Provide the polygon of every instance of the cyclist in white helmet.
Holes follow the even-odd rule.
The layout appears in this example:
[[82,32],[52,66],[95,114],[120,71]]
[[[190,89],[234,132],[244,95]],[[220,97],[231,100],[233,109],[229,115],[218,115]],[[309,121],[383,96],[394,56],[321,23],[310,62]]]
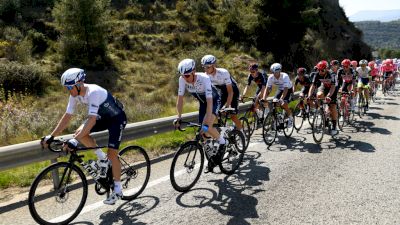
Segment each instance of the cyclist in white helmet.
[[112,166],[112,172],[114,180],[114,192],[103,202],[106,204],[113,204],[122,197],[121,172],[121,166],[118,157],[118,151],[121,140],[122,132],[126,126],[127,120],[126,115],[123,109],[123,105],[117,100],[105,89],[97,85],[84,83],[86,74],[83,69],[75,68],[70,68],[63,73],[61,79],[61,83],[70,94],[67,109],[63,116],[59,121],[58,124],[51,134],[44,137],[41,144],[45,147],[52,142],[55,136],[59,135],[67,128],[68,124],[72,118],[77,104],[83,104],[88,106],[88,117],[82,125],[78,128],[74,134],[74,138],[69,140],[64,148],[69,149],[76,148],[79,142],[88,147],[92,147],[97,146],[95,141],[90,135],[90,133],[109,129],[108,158],[99,147],[95,152],[99,160],[97,164],[101,167],[100,177],[106,177],[108,168],[111,160]]
[[265,101],[272,89],[273,84],[274,85],[278,86],[278,89],[276,93],[274,98],[279,99],[281,105],[288,115],[288,128],[291,128],[293,125],[293,117],[292,112],[288,106],[289,101],[290,103],[292,92],[293,94],[293,85],[287,73],[282,72],[282,65],[278,63],[275,63],[271,65],[270,69],[273,74],[268,77],[267,83],[267,87],[263,95],[263,98]]
[[215,56],[211,55],[205,55],[201,60],[202,67],[204,68],[206,74],[210,77],[212,84],[220,91],[221,95],[221,105],[226,108],[235,108],[235,113],[231,117],[235,125],[237,130],[242,130],[242,126],[240,121],[237,116],[238,111],[239,99],[239,90],[236,82],[227,70],[223,68],[216,68],[216,60]]
[[192,59],[184,59],[178,64],[179,80],[179,87],[176,108],[178,113],[177,118],[174,123],[177,128],[180,124],[183,108],[183,97],[186,90],[199,101],[199,117],[198,119],[199,123],[203,124],[202,131],[212,136],[212,137],[219,142],[218,153],[211,162],[209,160],[206,172],[212,172],[214,167],[219,163],[220,156],[226,143],[225,139],[220,135],[217,129],[213,127],[213,124],[220,108],[220,96],[216,88],[212,86],[210,77],[204,73],[196,72],[195,65],[195,61]]
[[365,104],[364,108],[365,106],[367,111],[368,109],[369,89],[369,78],[371,70],[369,66],[368,65],[368,61],[364,59],[363,59],[359,61],[359,67],[357,67],[356,71],[358,75],[358,82],[357,86],[358,90],[358,93],[362,93],[362,90],[364,90],[364,97],[366,101],[365,102],[366,106]]

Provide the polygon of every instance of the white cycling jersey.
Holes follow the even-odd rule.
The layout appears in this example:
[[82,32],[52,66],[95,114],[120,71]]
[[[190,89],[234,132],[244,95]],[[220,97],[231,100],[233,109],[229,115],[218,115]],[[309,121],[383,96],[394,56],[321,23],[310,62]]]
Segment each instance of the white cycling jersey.
[[185,92],[185,89],[187,89],[189,93],[205,96],[207,98],[212,98],[212,86],[210,77],[204,73],[196,72],[196,79],[194,84],[187,83],[182,76],[179,79],[178,97],[179,96],[183,96]]
[[279,79],[276,79],[273,74],[270,74],[267,81],[267,86],[270,90],[274,84],[275,85],[278,86],[279,91],[280,90],[284,90],[284,88],[292,88],[292,82],[291,82],[288,74],[281,71]]
[[368,78],[369,76],[369,72],[371,71],[370,67],[367,66],[367,68],[366,66],[364,70],[362,67],[357,67],[356,72],[357,70],[359,81],[362,78]]
[[232,86],[232,79],[234,83],[235,82],[228,71],[229,70],[227,70],[223,68],[216,68],[216,71],[215,75],[208,74],[206,73],[210,77],[212,84],[218,86],[222,85],[226,85],[231,84]]
[[75,109],[77,104],[83,104],[88,106],[88,115],[91,115],[98,116],[98,114],[99,108],[102,103],[106,101],[108,94],[107,90],[97,85],[93,84],[83,84],[86,88],[86,92],[84,96],[78,96],[74,97],[70,95],[66,113],[70,114],[74,114]]

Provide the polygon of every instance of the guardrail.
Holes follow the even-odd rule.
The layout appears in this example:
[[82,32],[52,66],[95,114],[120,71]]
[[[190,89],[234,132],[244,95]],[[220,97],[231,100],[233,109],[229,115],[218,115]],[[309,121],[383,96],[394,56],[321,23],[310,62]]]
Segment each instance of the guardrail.
[[[52,160],[53,163],[56,158],[63,156],[63,153],[55,153],[42,149],[39,140],[18,144],[0,147],[0,171],[41,161]],[[124,130],[122,140],[132,140],[166,132],[174,130],[172,123],[176,116],[171,116],[162,118],[128,124]],[[102,145],[106,145],[108,142],[108,131],[103,131],[90,134],[96,139],[97,144]],[[186,121],[197,121],[198,116],[198,112],[191,113],[182,114],[182,118]],[[251,106],[251,102],[246,102],[248,103],[240,104],[239,111],[243,112]],[[59,138],[67,139],[72,138],[72,134],[61,136]]]

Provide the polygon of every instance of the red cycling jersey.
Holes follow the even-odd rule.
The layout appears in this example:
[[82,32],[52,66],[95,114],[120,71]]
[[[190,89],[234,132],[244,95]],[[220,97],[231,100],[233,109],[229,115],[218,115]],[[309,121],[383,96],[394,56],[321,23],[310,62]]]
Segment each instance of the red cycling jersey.
[[376,77],[377,76],[379,72],[378,68],[371,68],[371,72],[370,73],[372,77]]

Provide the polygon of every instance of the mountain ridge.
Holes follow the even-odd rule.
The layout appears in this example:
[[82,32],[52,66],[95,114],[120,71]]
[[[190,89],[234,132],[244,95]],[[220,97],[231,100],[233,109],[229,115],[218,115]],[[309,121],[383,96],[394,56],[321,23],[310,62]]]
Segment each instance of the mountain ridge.
[[400,19],[400,9],[395,9],[391,10],[363,10],[356,13],[350,16],[349,15],[349,20],[353,22],[369,21],[373,21],[388,22]]

